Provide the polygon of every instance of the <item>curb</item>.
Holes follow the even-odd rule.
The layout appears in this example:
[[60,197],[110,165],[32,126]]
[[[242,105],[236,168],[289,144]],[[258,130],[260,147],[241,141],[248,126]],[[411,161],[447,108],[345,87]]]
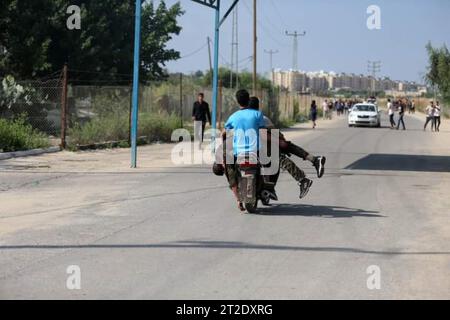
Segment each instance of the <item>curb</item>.
[[0,153],[0,160],[7,160],[7,159],[23,157],[34,156],[50,153],[55,153],[61,151],[61,147],[49,147],[51,148],[41,149],[36,149],[24,151],[9,152],[5,153]]

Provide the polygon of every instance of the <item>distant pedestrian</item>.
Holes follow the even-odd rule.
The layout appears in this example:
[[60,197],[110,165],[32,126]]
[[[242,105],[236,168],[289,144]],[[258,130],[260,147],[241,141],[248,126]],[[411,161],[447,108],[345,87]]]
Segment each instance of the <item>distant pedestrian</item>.
[[388,113],[390,121],[391,128],[395,128],[396,124],[394,119],[395,111],[393,103],[392,104],[391,99],[388,99],[387,108]]
[[436,132],[438,132],[440,131],[441,119],[441,108],[440,103],[438,100],[436,103],[434,114],[434,122],[433,122],[435,129]]
[[415,114],[415,110],[416,108],[415,104],[415,100],[412,100],[411,103],[411,113],[414,114]]
[[403,128],[403,130],[407,130],[406,129],[404,121],[404,117],[406,106],[406,104],[402,101],[400,101],[398,105],[398,109],[399,117],[396,130],[399,130],[401,124]]
[[429,122],[432,122],[431,129],[433,132],[434,128],[434,120],[435,110],[434,101],[430,101],[430,104],[427,106],[426,111],[426,121],[424,127],[424,131],[426,131],[427,126]]
[[328,119],[328,115],[329,109],[328,101],[327,99],[322,103],[323,119],[324,120]]
[[197,101],[193,104],[192,120],[194,121],[194,133],[195,131],[197,141],[203,142],[204,138],[204,134],[207,120],[211,126],[211,115],[209,105],[208,103],[204,101],[204,93],[199,93],[197,97]]
[[328,120],[332,120],[332,116],[334,107],[334,103],[330,100],[328,104],[328,112],[327,114]]
[[349,111],[350,103],[347,99],[344,104],[344,114],[347,115],[348,115]]
[[316,126],[317,116],[318,112],[316,102],[317,101],[313,100],[311,105],[310,114],[311,120],[313,123],[313,129],[315,129],[317,125]]

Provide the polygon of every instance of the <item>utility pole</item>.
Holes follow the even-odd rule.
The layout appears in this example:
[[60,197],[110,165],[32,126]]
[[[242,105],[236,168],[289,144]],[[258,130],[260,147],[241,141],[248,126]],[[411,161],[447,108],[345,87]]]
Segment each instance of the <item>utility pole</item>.
[[305,30],[303,33],[299,33],[296,31],[292,32],[294,33],[288,33],[290,32],[286,31],[286,36],[293,37],[293,70],[297,70],[299,69],[298,62],[298,37],[307,35],[306,34]]
[[211,48],[210,43],[211,45],[211,40],[208,35],[207,40],[208,49],[209,59],[209,65],[210,69],[211,77],[213,77],[213,68],[212,63]]
[[231,54],[230,76],[230,88],[233,88],[233,73],[235,73],[236,83],[237,85],[238,71],[238,28],[237,30],[238,22],[238,8],[237,5],[233,11],[232,22],[232,33]]
[[253,0],[253,94],[256,95],[257,85],[257,0]]
[[236,17],[236,25],[235,29],[236,35],[235,33],[236,49],[235,57],[236,61],[236,90],[239,89],[239,8],[237,4],[235,11]]
[[273,73],[274,75],[273,62],[273,55],[279,53],[279,51],[277,50],[265,50],[265,53],[269,54],[270,58],[270,69],[272,81],[272,83],[274,82],[274,78]]
[[381,61],[368,61],[368,72],[369,74],[372,78],[372,82],[370,90],[372,94],[376,91],[376,85],[375,87],[376,80],[376,76],[381,70]]

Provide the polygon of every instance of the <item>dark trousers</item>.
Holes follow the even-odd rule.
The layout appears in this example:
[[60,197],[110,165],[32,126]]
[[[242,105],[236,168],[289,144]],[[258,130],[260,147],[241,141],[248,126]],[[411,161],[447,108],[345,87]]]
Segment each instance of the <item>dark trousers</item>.
[[197,139],[201,141],[202,143],[204,140],[204,136],[206,124],[206,122],[201,122],[201,133],[198,131],[200,131],[199,122],[201,121],[196,121],[195,124],[195,131]]
[[391,127],[395,127],[396,125],[394,118],[394,114],[392,114],[389,116],[390,120]]
[[405,124],[403,119],[404,117],[404,115],[402,114],[400,114],[397,126],[397,130],[398,129],[400,128],[400,124],[402,124],[403,130],[406,130]]
[[288,144],[286,150],[279,150],[288,154],[292,154],[306,161],[309,154],[309,153],[300,147],[296,145],[291,142],[287,142]]
[[427,127],[429,122],[431,121],[432,123],[431,127],[433,131],[434,129],[434,125],[435,121],[434,117],[430,116],[427,116],[425,125],[424,126],[424,131]]
[[439,116],[435,116],[437,117],[434,117],[432,124],[432,128],[434,125],[435,131],[439,131],[441,122],[441,117]]

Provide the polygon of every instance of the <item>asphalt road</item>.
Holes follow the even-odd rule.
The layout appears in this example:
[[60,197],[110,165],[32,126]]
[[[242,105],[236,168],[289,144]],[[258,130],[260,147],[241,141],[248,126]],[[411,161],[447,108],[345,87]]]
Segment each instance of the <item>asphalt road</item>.
[[[70,172],[49,167],[35,168],[20,167],[20,161],[0,162],[0,254],[0,298],[5,299],[277,299],[371,299],[450,298],[450,130],[446,122],[439,134],[421,131],[422,121],[415,117],[406,117],[407,132],[387,129],[348,128],[344,119],[323,123],[313,132],[302,127],[288,130],[287,135],[295,142],[316,154],[323,154],[328,158],[326,175],[319,181],[309,163],[298,162],[315,181],[307,199],[298,200],[298,186],[284,173],[277,189],[281,201],[255,215],[244,215],[239,213],[223,178],[213,176],[208,167],[160,168],[138,171]],[[81,290],[71,290],[67,288],[67,267],[80,266]],[[379,289],[368,286],[368,269],[379,271]]]

